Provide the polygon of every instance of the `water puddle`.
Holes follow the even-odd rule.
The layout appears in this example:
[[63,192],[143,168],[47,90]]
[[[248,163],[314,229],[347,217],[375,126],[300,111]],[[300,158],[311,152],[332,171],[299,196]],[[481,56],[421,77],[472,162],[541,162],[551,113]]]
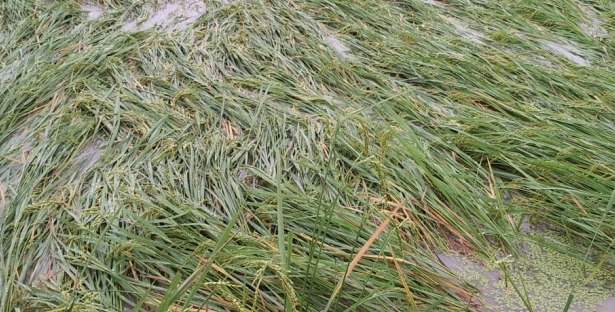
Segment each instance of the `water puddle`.
[[433,6],[437,6],[443,8],[446,6],[445,4],[435,0],[420,0],[425,4],[431,5]]
[[0,69],[0,83],[3,83],[11,79],[14,75],[17,68],[20,64],[22,62],[18,61],[15,61],[5,66],[4,68]]
[[477,31],[470,28],[461,21],[451,17],[441,16],[444,20],[453,25],[456,30],[458,34],[474,43],[479,44],[484,44],[485,35]]
[[[34,139],[29,136],[28,130],[15,134],[0,149],[0,154],[6,164],[0,167],[0,214],[15,195],[19,186],[20,180],[23,173],[23,168],[29,153],[34,149]],[[70,171],[73,176],[68,178],[72,179],[80,177],[87,173],[104,153],[105,149],[106,141],[97,139],[85,145],[75,158]]]
[[610,312],[615,311],[615,297],[611,297],[606,300],[600,305],[596,307],[596,312]]
[[[594,267],[590,266],[579,259],[544,248],[535,243],[527,242],[526,260],[516,260],[511,257],[504,257],[493,261],[489,264],[483,265],[458,255],[439,255],[440,261],[460,278],[475,286],[479,291],[477,297],[481,299],[488,311],[499,312],[517,312],[528,311],[528,303],[535,311],[548,312],[562,312],[570,294],[573,297],[569,312],[597,312],[615,311],[615,294],[609,285],[615,282],[615,277],[606,270],[598,270],[594,272]],[[561,242],[562,238],[555,237],[554,240]]]
[[600,39],[607,38],[609,35],[606,29],[601,26],[604,22],[595,12],[588,10],[584,10],[587,17],[587,21],[579,22],[578,24],[588,35],[594,38]]
[[28,132],[25,131],[12,135],[6,144],[4,144],[0,150],[3,160],[8,163],[0,168],[0,215],[16,192],[15,190],[18,186],[21,174],[21,170],[25,162],[27,155],[33,148],[31,138],[27,137]]
[[568,44],[563,44],[550,41],[541,41],[541,47],[550,51],[555,54],[563,56],[567,58],[573,62],[581,66],[590,66],[591,64],[586,60],[580,56],[582,54],[580,50],[573,46]]
[[93,20],[96,19],[101,16],[104,12],[103,8],[99,6],[92,4],[82,4],[80,7],[83,12],[87,13],[88,17],[89,20]]
[[559,67],[554,64],[550,61],[543,57],[537,56],[536,57],[532,57],[532,60],[548,68],[553,70],[557,70],[560,69]]
[[350,56],[347,52],[351,51],[350,50],[347,46],[342,43],[336,36],[332,35],[326,35],[325,40],[329,46],[335,50],[342,58],[347,58]]
[[151,11],[148,17],[143,20],[134,20],[124,24],[122,28],[124,31],[145,30],[158,26],[168,30],[181,30],[186,28],[197,20],[205,11],[205,4],[199,0],[188,0],[180,2],[168,2],[162,5],[156,10]]
[[92,142],[88,143],[78,155],[75,160],[73,165],[73,169],[79,168],[76,176],[81,176],[89,170],[102,155],[104,153],[104,149],[106,142],[101,140],[95,140]]
[[343,109],[346,108],[350,108],[351,106],[343,101],[339,99],[339,97],[335,94],[331,95],[323,95],[322,98],[326,101],[338,107]]
[[[505,47],[507,48],[502,48],[502,51],[514,58],[522,60],[527,63],[532,63],[532,64],[536,63],[546,67],[552,70],[561,70],[563,69],[546,58],[535,53],[529,53],[525,51],[519,49],[511,48]],[[525,40],[530,40],[523,37],[523,36],[519,36]]]

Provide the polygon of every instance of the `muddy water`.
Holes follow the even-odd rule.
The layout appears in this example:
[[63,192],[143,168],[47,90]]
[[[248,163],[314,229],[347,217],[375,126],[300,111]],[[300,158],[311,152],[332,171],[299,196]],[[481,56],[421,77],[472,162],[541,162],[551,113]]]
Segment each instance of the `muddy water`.
[[81,7],[82,11],[86,12],[88,16],[88,19],[92,20],[97,18],[101,16],[104,12],[103,8],[99,6],[92,4],[82,4]]
[[196,21],[206,10],[205,4],[199,0],[189,0],[185,1],[167,2],[151,12],[147,18],[143,21],[136,19],[124,24],[122,28],[124,31],[145,30],[158,26],[168,30],[180,30],[184,29]]
[[21,63],[20,61],[15,61],[5,66],[4,68],[0,69],[0,83],[5,82],[13,78],[14,74],[18,67]]
[[332,47],[341,57],[346,58],[349,56],[347,52],[351,50],[341,42],[336,36],[332,35],[328,35],[324,38],[331,48]]
[[584,9],[587,17],[586,21],[579,22],[578,25],[590,36],[594,38],[600,39],[607,38],[609,35],[608,31],[602,26],[605,22],[598,16],[596,12],[588,8]]
[[0,215],[11,200],[19,183],[19,180],[21,176],[21,171],[27,155],[32,148],[32,144],[27,136],[28,132],[20,132],[11,137],[6,144],[7,150],[0,150],[5,155],[1,155],[10,161],[7,165],[0,167]]
[[440,7],[445,7],[445,4],[441,2],[434,0],[422,0],[422,2],[426,4],[435,6]]
[[104,153],[104,149],[106,142],[102,140],[95,140],[86,145],[76,158],[73,165],[73,168],[78,168],[77,176],[81,176],[89,170]]
[[[187,28],[191,24],[195,22],[206,10],[204,2],[200,0],[183,0],[179,1],[170,1],[163,4],[150,11],[147,16],[136,17],[129,21],[123,24],[122,29],[126,31],[147,30],[159,26],[167,30],[179,30]],[[104,8],[98,5],[90,3],[85,3],[81,5],[81,10],[87,14],[89,20],[95,20],[104,14]]]
[[457,19],[440,15],[444,20],[453,25],[459,35],[468,40],[474,43],[479,44],[484,44],[485,35],[477,31],[470,28],[461,21]]
[[[28,132],[25,131],[14,135],[8,140],[6,146],[12,147],[8,150],[1,151],[9,161],[7,165],[0,167],[0,215],[10,202],[13,197],[17,194],[19,187],[20,180],[24,172],[24,166],[29,155],[37,143],[32,137],[28,136]],[[101,140],[94,140],[86,145],[78,154],[73,162],[72,169],[70,172],[74,172],[71,178],[77,178],[81,176],[91,169],[104,153],[106,142]]]
[[555,54],[561,55],[567,58],[573,62],[579,65],[584,66],[588,66],[590,65],[589,61],[585,60],[584,58],[579,55],[581,54],[580,50],[573,46],[568,44],[564,44],[550,41],[543,40],[541,44],[543,48],[552,52]]
[[[520,274],[525,281],[525,286],[530,304],[535,312],[563,312],[569,293],[573,293],[573,299],[569,312],[615,312],[615,294],[599,283],[589,286],[582,285],[583,279],[574,278],[574,270],[570,278],[561,276],[562,270],[550,270],[532,269],[528,271],[516,271],[512,269],[508,274],[513,275]],[[442,263],[462,279],[477,287],[479,292],[477,296],[484,305],[484,311],[495,312],[522,312],[529,311],[512,285],[505,277],[502,270],[493,266],[487,267],[457,255],[448,255],[440,254],[439,257]],[[564,272],[566,267],[552,259],[555,266],[563,266]],[[517,282],[517,287],[522,287],[519,282],[513,276],[512,280]]]

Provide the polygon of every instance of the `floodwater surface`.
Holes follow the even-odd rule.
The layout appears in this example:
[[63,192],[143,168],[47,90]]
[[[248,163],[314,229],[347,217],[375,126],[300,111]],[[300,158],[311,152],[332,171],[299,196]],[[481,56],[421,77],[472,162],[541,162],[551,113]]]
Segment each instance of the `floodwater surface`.
[[[487,265],[483,265],[459,255],[439,255],[441,262],[462,280],[466,281],[478,289],[477,296],[484,305],[484,311],[495,312],[522,312],[529,311],[526,302],[532,307],[533,311],[548,312],[562,312],[570,295],[572,295],[572,301],[569,311],[574,312],[610,312],[615,311],[615,294],[609,286],[615,281],[615,277],[599,269],[595,276],[588,278],[583,270],[593,272],[593,267],[583,268],[582,261],[530,243],[527,252],[527,264],[515,260],[510,257],[503,257]],[[522,291],[520,296],[516,289]]]
[[554,53],[554,54],[558,54],[563,56],[567,58],[573,62],[581,66],[588,66],[591,64],[587,60],[580,56],[581,51],[575,47],[569,44],[563,44],[551,41],[545,40],[541,42],[543,48],[548,50]]
[[125,31],[146,30],[158,26],[170,30],[180,30],[184,29],[193,23],[204,13],[206,8],[204,2],[197,0],[191,0],[187,1],[169,2],[150,12],[149,16],[144,20],[135,19],[123,25],[122,29]]

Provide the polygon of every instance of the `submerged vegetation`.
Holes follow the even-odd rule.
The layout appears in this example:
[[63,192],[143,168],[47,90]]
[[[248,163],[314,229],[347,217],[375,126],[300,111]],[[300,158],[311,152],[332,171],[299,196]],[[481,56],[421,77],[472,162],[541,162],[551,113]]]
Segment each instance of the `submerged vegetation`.
[[590,267],[587,262],[571,256],[557,252],[548,247],[549,244],[571,244],[569,240],[556,233],[548,232],[536,232],[531,235],[538,241],[531,241],[527,243],[523,258],[517,259],[510,257],[494,257],[484,261],[485,265],[481,265],[464,257],[457,255],[440,255],[444,263],[454,271],[459,277],[477,287],[478,295],[484,299],[487,307],[496,308],[496,311],[530,311],[559,312],[566,311],[566,304],[570,311],[595,311],[599,312],[613,310],[606,300],[612,300],[614,277],[611,270],[604,269],[600,266]]
[[[5,0],[0,3],[0,306],[3,311],[326,311],[463,311],[484,309],[472,286],[449,276],[437,256],[452,250],[477,260],[500,255],[532,260],[526,246],[578,260],[590,285],[595,275],[612,282],[615,185],[615,2],[595,0],[444,0],[440,1],[322,0],[188,0],[184,2],[111,0],[81,1]],[[566,245],[552,243],[526,231],[528,225],[566,237]],[[508,291],[524,292],[517,277]]]

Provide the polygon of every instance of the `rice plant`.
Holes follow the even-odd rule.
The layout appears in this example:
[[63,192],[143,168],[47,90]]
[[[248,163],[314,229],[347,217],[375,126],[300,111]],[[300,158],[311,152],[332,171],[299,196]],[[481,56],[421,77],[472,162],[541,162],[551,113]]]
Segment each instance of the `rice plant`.
[[[524,247],[525,241],[582,261],[587,276],[613,274],[615,146],[614,2],[584,0],[500,0],[384,1],[304,0],[66,1],[6,0],[0,4],[0,305],[3,311],[481,311],[485,306],[474,286],[454,274],[439,260],[438,254],[456,252],[478,261],[506,253],[518,259],[531,258]],[[551,231],[567,238],[568,245],[550,243],[522,230],[526,222],[536,231]]]

